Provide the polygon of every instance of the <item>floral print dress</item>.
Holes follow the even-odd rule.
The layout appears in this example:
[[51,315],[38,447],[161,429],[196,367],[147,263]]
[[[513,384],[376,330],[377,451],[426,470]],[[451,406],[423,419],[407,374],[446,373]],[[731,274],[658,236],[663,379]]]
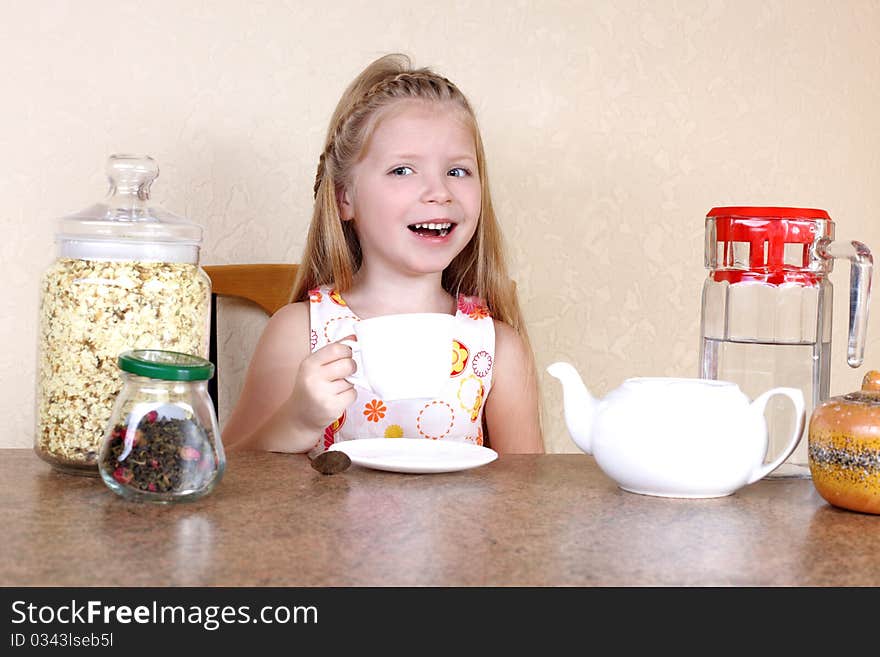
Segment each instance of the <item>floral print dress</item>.
[[[440,398],[429,400],[382,400],[369,390],[356,385],[357,399],[338,419],[325,429],[323,436],[311,451],[312,456],[325,450],[335,442],[360,438],[417,438],[464,441],[483,445],[482,421],[483,405],[491,387],[495,342],[494,324],[485,302],[478,297],[459,295],[455,320],[455,337],[451,345],[450,377]],[[342,297],[329,285],[309,291],[310,321],[310,346],[313,351],[353,333],[353,324],[361,320],[350,310]]]

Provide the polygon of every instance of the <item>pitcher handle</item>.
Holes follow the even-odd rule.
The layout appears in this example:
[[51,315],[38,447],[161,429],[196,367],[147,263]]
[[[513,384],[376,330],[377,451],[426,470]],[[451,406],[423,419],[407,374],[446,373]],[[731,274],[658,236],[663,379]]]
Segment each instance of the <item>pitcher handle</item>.
[[818,243],[818,255],[824,259],[849,259],[851,263],[850,272],[849,332],[848,337],[847,360],[849,366],[855,368],[862,364],[864,355],[873,263],[872,254],[866,245],[857,241],[846,242],[824,239]]
[[[801,390],[795,388],[777,387],[763,393],[753,401],[750,407],[757,417],[762,418],[765,407],[771,397],[775,395],[784,395],[790,398],[793,403],[797,421],[793,432],[786,446],[778,456],[771,462],[757,467],[752,473],[746,483],[750,484],[768,475],[786,460],[796,448],[803,432],[805,421],[805,400]],[[768,435],[768,445],[770,444]]]

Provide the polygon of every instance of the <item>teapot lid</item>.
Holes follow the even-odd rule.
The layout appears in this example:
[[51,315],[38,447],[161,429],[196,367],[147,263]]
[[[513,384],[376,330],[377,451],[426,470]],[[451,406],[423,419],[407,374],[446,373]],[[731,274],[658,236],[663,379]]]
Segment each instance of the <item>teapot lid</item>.
[[106,170],[110,185],[107,196],[103,201],[60,219],[57,237],[60,257],[87,259],[115,259],[197,263],[199,249],[202,239],[202,226],[173,214],[153,203],[150,198],[150,187],[159,174],[159,169],[154,159],[146,155],[113,154],[108,159]]

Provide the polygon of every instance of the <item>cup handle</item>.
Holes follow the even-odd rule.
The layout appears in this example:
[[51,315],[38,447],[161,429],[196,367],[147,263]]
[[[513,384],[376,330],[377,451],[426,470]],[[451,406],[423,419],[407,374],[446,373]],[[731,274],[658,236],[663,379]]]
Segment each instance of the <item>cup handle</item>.
[[357,340],[344,339],[339,341],[340,343],[350,347],[352,350],[352,357],[356,364],[356,371],[352,374],[344,378],[353,385],[359,386],[372,391],[371,387],[364,374],[361,347]]
[[768,475],[786,460],[796,448],[803,432],[805,421],[805,403],[803,394],[800,389],[780,387],[766,391],[753,401],[750,407],[757,417],[762,417],[766,405],[771,397],[775,395],[784,395],[790,398],[793,403],[797,420],[795,428],[786,446],[778,457],[771,462],[760,466],[753,471],[746,484],[750,484]]

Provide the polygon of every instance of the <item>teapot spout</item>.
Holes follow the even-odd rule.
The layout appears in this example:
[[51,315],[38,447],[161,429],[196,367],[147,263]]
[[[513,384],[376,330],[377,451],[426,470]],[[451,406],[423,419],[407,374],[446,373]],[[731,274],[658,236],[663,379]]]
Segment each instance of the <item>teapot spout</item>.
[[591,442],[592,426],[598,402],[588,391],[576,369],[570,364],[566,362],[556,362],[547,367],[547,373],[561,381],[563,388],[563,395],[564,415],[568,431],[577,446],[587,454],[591,454]]

